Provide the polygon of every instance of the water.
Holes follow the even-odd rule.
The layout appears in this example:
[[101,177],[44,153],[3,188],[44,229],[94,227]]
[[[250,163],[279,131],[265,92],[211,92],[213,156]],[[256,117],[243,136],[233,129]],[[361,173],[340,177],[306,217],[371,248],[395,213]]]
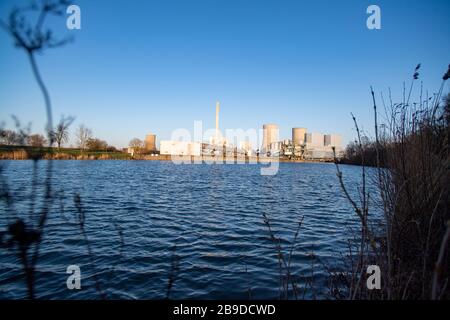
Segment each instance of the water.
[[[53,161],[53,184],[55,198],[47,223],[36,275],[36,297],[44,299],[99,299],[94,282],[95,276],[109,299],[162,299],[166,297],[173,258],[177,256],[178,266],[170,297],[176,299],[267,299],[279,297],[279,271],[277,253],[262,216],[264,212],[270,219],[275,235],[280,238],[284,254],[288,253],[299,221],[304,215],[304,221],[292,260],[293,274],[303,277],[299,280],[301,286],[308,278],[313,277],[318,298],[326,298],[326,275],[321,264],[333,265],[339,262],[341,252],[345,253],[350,227],[356,225],[355,215],[341,191],[333,164],[281,163],[278,175],[261,177],[259,165],[176,165],[169,162],[147,161]],[[33,197],[32,184],[33,161],[3,161],[5,180],[13,197],[15,211],[28,218]],[[0,249],[0,298],[13,299],[26,297],[26,291],[18,257],[10,250]],[[73,197],[77,192],[81,197],[86,214],[85,228],[93,253],[90,257],[78,223]],[[77,264],[81,269],[81,290],[68,290],[66,286],[66,267]],[[342,170],[350,191],[354,196],[360,176],[360,167],[342,166]],[[36,195],[37,209],[42,202],[47,162],[41,161],[38,165]],[[3,201],[0,208],[0,227],[4,231],[9,214]],[[123,243],[117,229],[122,230]]]

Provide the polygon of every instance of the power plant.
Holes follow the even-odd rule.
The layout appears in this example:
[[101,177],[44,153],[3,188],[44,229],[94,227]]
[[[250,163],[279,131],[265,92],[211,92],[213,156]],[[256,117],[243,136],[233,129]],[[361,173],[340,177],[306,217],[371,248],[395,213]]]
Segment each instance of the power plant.
[[[279,125],[272,123],[263,124],[263,132],[262,143],[260,147],[256,146],[256,152],[251,148],[255,147],[248,138],[244,137],[243,141],[231,141],[231,144],[222,134],[219,126],[220,104],[217,100],[215,107],[215,128],[212,132],[209,143],[189,141],[179,141],[165,140],[160,142],[160,155],[206,156],[234,156],[241,155],[250,156],[254,153],[260,157],[280,157],[293,160],[298,159],[314,159],[321,160],[334,158],[334,151],[338,157],[343,153],[342,138],[339,134],[325,134],[314,132],[308,132],[307,128],[303,127],[293,127],[291,139],[286,139],[280,140],[279,133]],[[157,153],[156,142],[156,135],[152,134],[148,134],[145,139],[144,146],[145,151],[149,153]]]

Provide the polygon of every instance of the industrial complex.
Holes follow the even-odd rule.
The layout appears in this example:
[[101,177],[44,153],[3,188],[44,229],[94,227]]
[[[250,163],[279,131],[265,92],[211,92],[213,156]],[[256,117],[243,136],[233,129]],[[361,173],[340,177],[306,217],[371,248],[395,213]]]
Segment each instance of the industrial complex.
[[147,153],[164,155],[169,156],[193,156],[197,157],[204,156],[251,156],[272,158],[275,157],[294,160],[321,160],[334,159],[333,148],[338,158],[343,153],[342,136],[338,134],[325,134],[313,132],[308,132],[307,128],[301,127],[292,128],[292,134],[290,138],[284,139],[280,139],[279,134],[279,128],[277,124],[264,124],[262,128],[262,143],[255,148],[248,137],[241,141],[235,141],[231,143],[220,133],[219,124],[220,103],[216,102],[215,131],[208,143],[204,142],[169,140],[164,140],[160,141],[160,147],[158,152],[156,145],[156,135],[152,134],[148,134],[145,139],[144,148]]

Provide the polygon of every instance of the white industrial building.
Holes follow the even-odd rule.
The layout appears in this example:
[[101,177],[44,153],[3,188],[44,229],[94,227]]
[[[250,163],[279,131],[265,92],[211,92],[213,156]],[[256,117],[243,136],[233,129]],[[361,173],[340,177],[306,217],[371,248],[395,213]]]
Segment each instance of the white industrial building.
[[160,154],[163,155],[189,156],[200,156],[201,154],[202,144],[198,142],[182,141],[164,140],[160,142]]
[[317,149],[315,148],[319,148],[319,149],[324,147],[324,135],[320,133],[306,133],[305,138],[306,136],[306,147],[307,149],[312,148]]
[[341,135],[335,134],[326,134],[324,137],[324,146],[327,147],[334,147],[338,148],[342,147],[342,139]]
[[320,133],[306,133],[305,158],[320,159],[326,158],[330,159],[334,157],[333,148],[335,148],[336,154],[338,157],[342,151],[342,136],[335,134],[328,134],[324,135]]

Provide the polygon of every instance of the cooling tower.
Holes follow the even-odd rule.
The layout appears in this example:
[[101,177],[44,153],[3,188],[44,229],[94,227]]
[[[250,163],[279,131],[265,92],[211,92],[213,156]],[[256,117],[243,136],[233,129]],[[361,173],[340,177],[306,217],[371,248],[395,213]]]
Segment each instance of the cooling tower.
[[156,151],[156,135],[152,134],[147,134],[145,140],[145,150],[148,151]]
[[292,128],[292,141],[294,145],[300,145],[304,144],[305,140],[305,137],[307,129],[305,128]]
[[324,145],[327,146],[336,147],[338,148],[342,146],[341,144],[342,139],[341,135],[335,134],[328,134],[324,136]]
[[270,150],[270,144],[276,142],[278,142],[279,136],[279,130],[278,125],[274,124],[264,124],[263,127],[263,138],[262,149],[266,151]]

